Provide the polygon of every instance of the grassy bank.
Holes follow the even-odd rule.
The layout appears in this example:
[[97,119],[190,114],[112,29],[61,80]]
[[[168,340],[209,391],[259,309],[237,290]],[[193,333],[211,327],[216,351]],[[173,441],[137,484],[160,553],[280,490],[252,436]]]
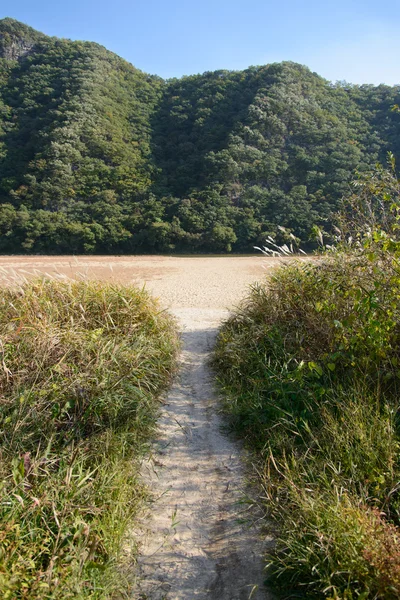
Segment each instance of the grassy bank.
[[27,598],[32,599],[109,598],[126,585],[118,568],[126,529],[140,506],[144,492],[138,478],[138,460],[146,450],[157,412],[157,396],[168,384],[173,370],[177,340],[173,322],[145,292],[133,288],[89,282],[65,283],[43,280],[0,292],[0,426],[1,444],[0,459],[1,491],[0,514],[0,596],[6,599]]
[[[257,457],[257,475],[266,516],[277,521],[278,535],[275,553],[269,557],[271,578],[286,597],[353,599],[394,599],[400,597],[400,439],[398,398],[400,370],[400,256],[398,236],[399,206],[398,184],[393,175],[380,172],[367,180],[351,200],[351,229],[358,243],[351,247],[347,246],[316,264],[296,263],[280,268],[268,282],[254,288],[238,310],[223,326],[216,347],[213,361],[224,397],[224,406],[233,429],[244,438]],[[387,208],[384,226],[371,209]]]

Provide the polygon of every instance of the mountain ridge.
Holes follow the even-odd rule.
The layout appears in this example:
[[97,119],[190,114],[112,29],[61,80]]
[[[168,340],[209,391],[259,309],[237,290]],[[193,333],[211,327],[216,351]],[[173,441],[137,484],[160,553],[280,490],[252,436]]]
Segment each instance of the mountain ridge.
[[40,41],[44,41],[48,36],[39,32],[27,25],[12,18],[7,17],[0,20],[0,58],[4,58],[10,60],[16,60],[28,54],[34,47],[34,45]]
[[400,102],[400,86],[332,84],[303,66],[289,61],[235,71],[222,70],[167,80],[143,72],[97,43],[52,38],[10,18],[0,20],[0,252],[113,252],[210,251],[249,250],[269,235],[284,237],[281,226],[305,242],[314,223],[328,228],[356,170],[366,170],[390,150],[400,157],[400,116],[390,109]]

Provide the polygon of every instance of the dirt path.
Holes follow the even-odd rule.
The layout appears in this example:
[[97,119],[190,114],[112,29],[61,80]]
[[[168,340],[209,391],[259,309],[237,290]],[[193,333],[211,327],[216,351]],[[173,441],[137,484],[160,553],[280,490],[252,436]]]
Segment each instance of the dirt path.
[[160,434],[154,449],[154,456],[144,467],[145,478],[153,491],[155,501],[151,504],[149,519],[143,522],[141,557],[139,561],[139,581],[134,597],[155,600],[188,600],[192,598],[215,600],[243,600],[268,598],[263,586],[263,569],[262,554],[266,548],[254,520],[256,516],[248,503],[242,504],[246,492],[241,448],[221,431],[222,423],[217,413],[211,375],[207,366],[207,358],[214,341],[219,321],[228,314],[223,309],[174,309],[182,328],[183,346],[180,375],[168,395],[159,425]]
[[138,567],[137,587],[132,596],[135,600],[246,600],[250,597],[259,600],[271,598],[263,588],[263,566],[262,555],[268,540],[262,541],[255,514],[243,500],[247,493],[241,447],[222,432],[222,424],[207,362],[220,322],[243,296],[249,284],[261,278],[278,263],[273,259],[265,259],[257,256],[251,257],[26,257],[0,257],[0,279],[7,280],[13,271],[26,275],[46,272],[52,275],[95,278],[145,285],[178,319],[182,333],[183,346],[180,373],[167,398],[159,424],[160,435],[155,444],[152,459],[143,465],[143,473],[153,492],[154,501],[149,508],[149,517],[143,520],[140,531],[136,533],[141,541],[141,556]]

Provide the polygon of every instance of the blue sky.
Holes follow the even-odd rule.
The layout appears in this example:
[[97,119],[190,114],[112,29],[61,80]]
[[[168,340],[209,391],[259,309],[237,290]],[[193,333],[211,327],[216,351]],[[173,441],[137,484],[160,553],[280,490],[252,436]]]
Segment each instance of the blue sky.
[[400,83],[400,0],[385,3],[369,0],[214,0],[72,0],[65,1],[49,0],[1,0],[1,17],[8,16],[18,19],[47,34],[67,38],[97,41],[143,70],[167,78],[220,69],[243,69],[250,65],[257,65],[284,60],[300,62],[330,80],[344,80],[355,83]]

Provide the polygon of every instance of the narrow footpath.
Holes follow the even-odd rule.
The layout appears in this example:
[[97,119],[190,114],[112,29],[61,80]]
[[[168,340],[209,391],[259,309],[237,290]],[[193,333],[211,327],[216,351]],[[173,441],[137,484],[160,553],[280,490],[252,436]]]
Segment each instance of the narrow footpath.
[[262,537],[256,510],[250,500],[242,461],[243,451],[239,444],[224,433],[207,361],[221,320],[227,316],[227,311],[219,309],[180,308],[172,311],[181,325],[183,346],[180,361],[180,372],[166,399],[159,425],[159,436],[154,446],[152,458],[143,465],[143,475],[153,494],[153,501],[139,533],[142,543],[137,571],[137,582],[133,598],[151,600],[249,600],[271,599],[264,587],[263,554],[271,541]]
[[143,475],[153,493],[147,517],[143,518],[140,531],[133,532],[141,544],[141,558],[134,574],[137,584],[131,595],[132,600],[249,600],[271,600],[271,595],[264,590],[263,553],[270,543],[263,531],[260,536],[260,521],[246,498],[250,493],[246,486],[242,447],[224,433],[207,361],[220,323],[229,313],[224,309],[234,307],[246,293],[249,285],[261,279],[282,261],[258,255],[243,257],[222,256],[167,257],[163,256],[60,256],[0,257],[0,278],[6,278],[9,270],[23,275],[49,273],[55,276],[84,277],[144,286],[160,300],[161,304],[175,314],[180,324],[183,344],[179,374],[165,402],[159,424],[159,438],[155,443],[152,458],[143,465]]

